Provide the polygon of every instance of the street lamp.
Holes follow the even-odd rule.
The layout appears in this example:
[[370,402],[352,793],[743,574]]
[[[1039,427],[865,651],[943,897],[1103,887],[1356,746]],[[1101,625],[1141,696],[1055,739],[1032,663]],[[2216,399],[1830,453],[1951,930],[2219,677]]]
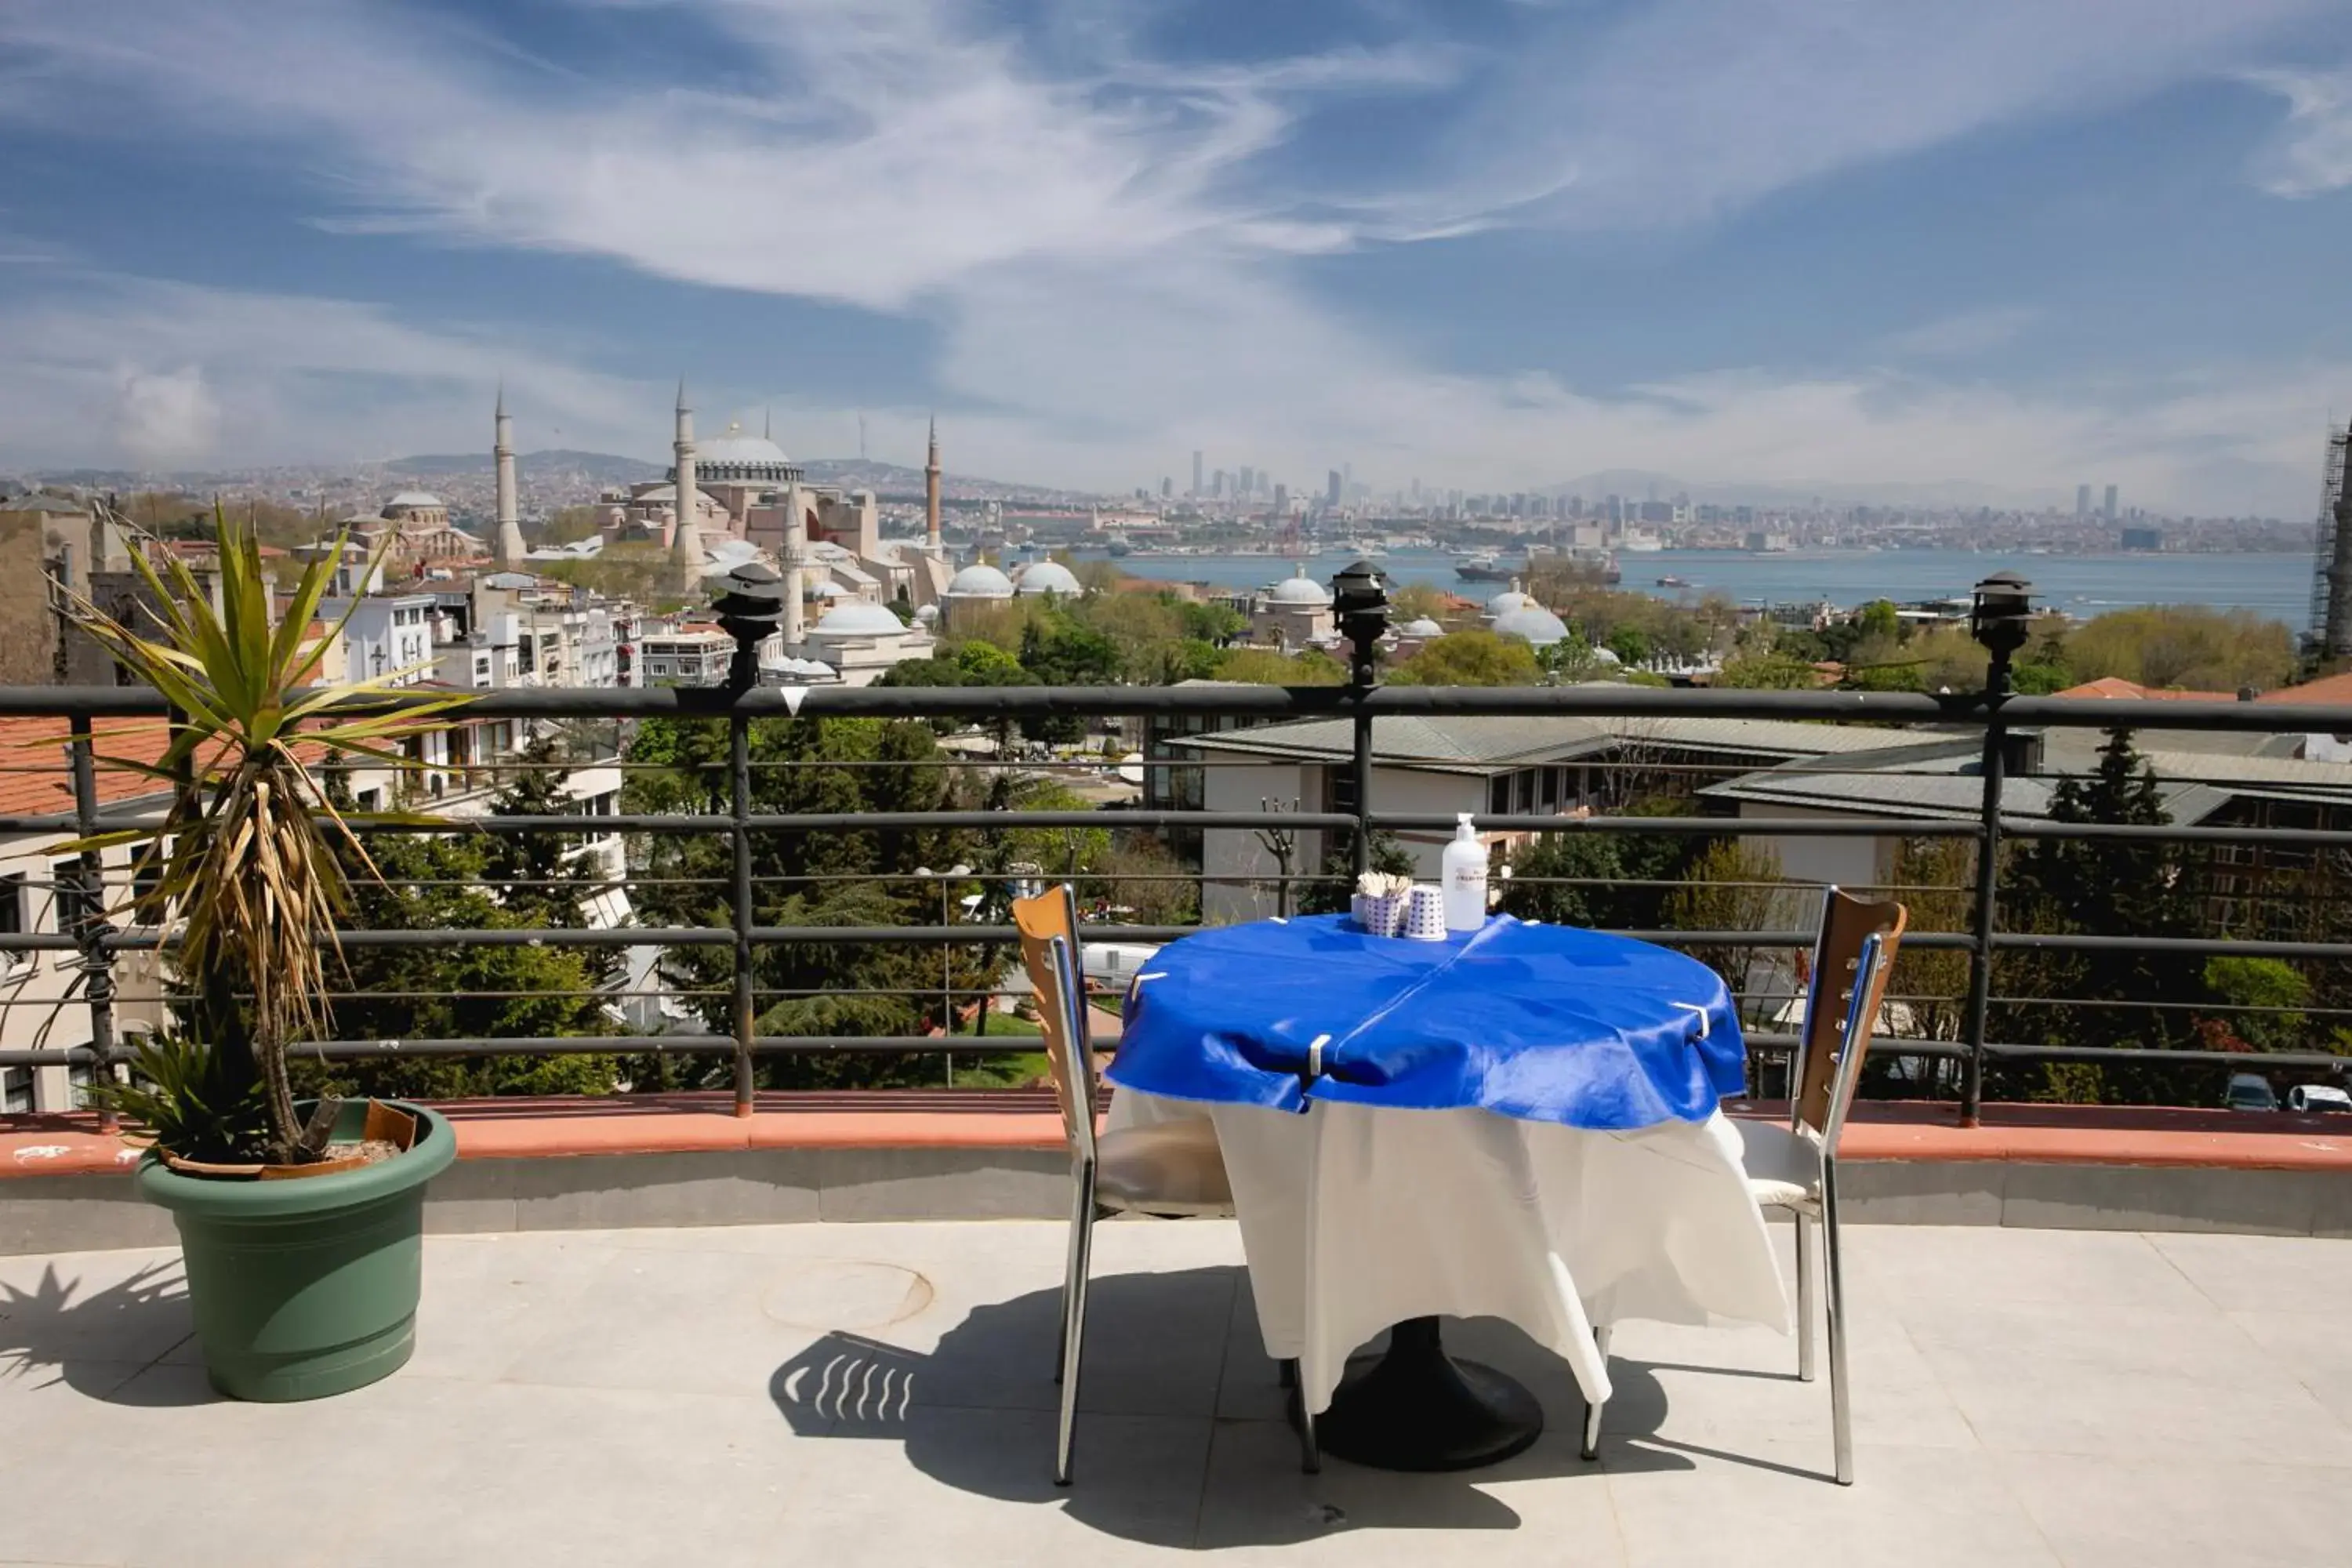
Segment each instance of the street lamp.
[[2021,574],[2006,570],[1992,574],[1974,586],[1969,624],[1970,636],[1991,655],[1987,681],[1988,696],[2007,696],[2011,660],[2030,637],[2032,585]]
[[759,684],[758,649],[761,643],[777,631],[783,618],[785,585],[779,572],[757,559],[741,563],[724,575],[712,605],[719,626],[735,640],[736,647],[729,676],[729,686],[739,692]]
[[1356,822],[1353,836],[1353,869],[1359,877],[1370,868],[1370,845],[1369,823],[1373,722],[1362,701],[1373,689],[1379,641],[1387,629],[1389,603],[1387,586],[1375,566],[1360,559],[1331,579],[1339,629],[1352,647],[1350,687],[1356,708],[1352,715],[1353,748],[1351,776]]
[[1387,585],[1375,566],[1360,559],[1336,574],[1331,583],[1339,630],[1350,643],[1353,652],[1352,683],[1360,687],[1370,687],[1377,657],[1377,643],[1387,628],[1389,604]]

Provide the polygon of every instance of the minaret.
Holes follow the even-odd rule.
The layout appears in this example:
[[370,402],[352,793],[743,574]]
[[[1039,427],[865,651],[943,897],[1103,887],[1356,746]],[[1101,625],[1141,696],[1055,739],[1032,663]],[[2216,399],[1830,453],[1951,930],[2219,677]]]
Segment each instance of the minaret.
[[803,640],[806,627],[803,600],[806,578],[807,548],[805,496],[798,478],[789,480],[785,496],[787,514],[782,552],[785,583],[783,608],[782,640],[787,647],[798,647]]
[[677,405],[674,445],[676,517],[672,542],[672,561],[684,588],[698,587],[707,559],[699,532],[695,448],[691,410],[686,401],[684,384],[681,377]]
[[496,559],[500,565],[511,569],[521,565],[527,552],[518,521],[517,483],[510,416],[505,408],[501,381],[494,417],[494,455],[496,469]]
[[941,551],[941,470],[935,415],[930,422],[926,469],[926,507],[927,538],[929,548],[936,554]]

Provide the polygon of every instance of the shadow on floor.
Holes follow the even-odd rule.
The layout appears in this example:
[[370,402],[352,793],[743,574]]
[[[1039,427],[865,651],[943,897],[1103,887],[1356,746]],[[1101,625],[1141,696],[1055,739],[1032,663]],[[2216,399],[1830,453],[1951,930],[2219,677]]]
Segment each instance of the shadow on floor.
[[163,1384],[138,1375],[187,1337],[193,1328],[181,1264],[175,1259],[149,1264],[114,1283],[85,1290],[81,1280],[62,1279],[51,1264],[30,1289],[0,1282],[0,1377],[25,1381],[45,1373],[94,1398],[131,1405],[205,1402],[215,1396],[174,1380]]
[[[1053,1289],[977,1308],[927,1354],[836,1331],[776,1368],[770,1396],[795,1432],[811,1436],[899,1441],[912,1468],[946,1486],[1003,1501],[1061,1505],[1072,1519],[1121,1538],[1175,1547],[1297,1543],[1350,1529],[1517,1529],[1521,1516],[1486,1488],[1506,1480],[1598,1479],[1602,1467],[1578,1457],[1583,1409],[1561,1363],[1509,1325],[1488,1321],[1449,1326],[1449,1342],[1535,1387],[1545,1402],[1548,1431],[1535,1447],[1498,1466],[1456,1474],[1396,1475],[1327,1460],[1321,1476],[1302,1474],[1294,1433],[1277,1419],[1276,1369],[1245,1329],[1225,1343],[1227,1312],[1182,1314],[1166,1309],[1187,1294],[1228,1301],[1247,1285],[1238,1268],[1098,1277],[1092,1289],[1073,1487],[1059,1489],[1050,1480],[1058,1396],[1051,1373],[1061,1305]],[[1644,1440],[1664,1421],[1666,1391],[1644,1364],[1614,1361],[1605,1467],[1612,1472],[1693,1468],[1702,1453]],[[1218,1322],[1217,1344],[1198,1346],[1163,1331],[1188,1319]],[[1221,1378],[1227,1408],[1252,1408],[1248,1419],[1217,1415]],[[1260,1378],[1265,1389],[1234,1388]]]

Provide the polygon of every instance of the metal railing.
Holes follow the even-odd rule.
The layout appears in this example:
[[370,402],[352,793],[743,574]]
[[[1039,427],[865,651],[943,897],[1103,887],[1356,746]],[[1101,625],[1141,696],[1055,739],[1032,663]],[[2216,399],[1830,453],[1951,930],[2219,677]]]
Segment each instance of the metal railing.
[[[1639,687],[1434,688],[1356,685],[1310,688],[1196,687],[522,689],[485,693],[465,717],[539,725],[590,718],[626,729],[649,719],[707,719],[727,726],[724,809],[686,813],[471,816],[462,828],[488,834],[722,835],[730,847],[724,925],[346,931],[349,949],[528,944],[574,949],[725,947],[732,959],[723,1030],[704,1030],[586,1036],[304,1042],[299,1052],[326,1060],[614,1053],[729,1057],[737,1109],[751,1108],[759,1058],[779,1054],[942,1053],[971,1058],[1035,1050],[1035,1041],[990,1037],[943,1037],[761,1035],[757,954],[782,943],[1015,948],[1012,926],[954,920],[943,892],[938,924],[873,926],[761,924],[754,867],[761,835],[782,832],[1109,827],[1137,832],[1306,830],[1350,836],[1358,866],[1379,832],[1451,830],[1455,814],[1379,809],[1378,773],[1411,761],[1374,763],[1372,721],[1397,716],[1651,720],[1700,718],[1933,727],[1946,741],[1981,738],[1980,801],[1973,816],[1667,816],[1475,812],[1477,827],[1504,833],[1969,841],[1976,864],[1967,929],[1914,931],[1906,950],[1965,953],[1969,983],[1958,1038],[1890,1037],[1881,1045],[1903,1057],[1959,1062],[1958,1114],[1976,1119],[1990,1064],[2084,1061],[2344,1071],[2347,1059],[2331,1050],[2262,1053],[1990,1041],[1985,1035],[1992,1004],[2055,1005],[2066,999],[1995,996],[1992,972],[2001,952],[2134,951],[2184,959],[2247,955],[2312,963],[2352,960],[2352,942],[2134,937],[2001,930],[1999,874],[2003,844],[2054,838],[2352,850],[2352,829],[2064,824],[2003,814],[2005,738],[2024,728],[2332,733],[2349,727],[2344,709],[2286,704],[2091,701],[2005,696],[1682,689]],[[1273,721],[1347,718],[1355,742],[1347,758],[1354,810],[1092,809],[776,813],[755,810],[753,725],[791,718],[930,720],[999,726],[1036,719]],[[55,890],[83,911],[60,931],[0,930],[0,954],[71,952],[79,994],[37,1005],[87,1008],[89,1043],[0,1048],[0,1068],[64,1065],[102,1069],[126,1059],[115,1022],[119,958],[164,944],[154,930],[123,930],[89,912],[120,901],[121,868],[86,854]],[[0,857],[39,858],[43,847],[97,830],[154,822],[162,800],[102,802],[97,760],[116,721],[167,717],[161,699],[142,689],[0,689],[0,717],[62,720],[72,810],[0,815]],[[1812,931],[1788,930],[1642,930],[1628,933],[1702,950],[1807,950]],[[1087,928],[1089,942],[1165,942],[1192,927],[1102,924]],[[1759,1028],[1748,1038],[1761,1056],[1787,1053],[1790,1033]],[[1247,882],[1313,883],[1285,869]],[[397,697],[352,701],[352,710],[398,707]],[[948,764],[984,769],[1016,763],[968,757]],[[1154,758],[1145,767],[1181,771],[1197,764]],[[1752,772],[1769,764],[1717,763],[1716,772]],[[2110,997],[2089,1005],[2161,1005]]]

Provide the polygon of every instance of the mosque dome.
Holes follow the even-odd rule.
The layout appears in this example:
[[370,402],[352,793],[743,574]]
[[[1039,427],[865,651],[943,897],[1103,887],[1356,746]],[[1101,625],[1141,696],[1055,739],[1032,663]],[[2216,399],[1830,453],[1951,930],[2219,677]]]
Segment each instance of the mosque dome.
[[893,612],[883,606],[860,600],[837,604],[824,613],[810,630],[813,636],[867,637],[901,635],[908,629]]
[[1072,572],[1058,563],[1047,560],[1035,563],[1023,570],[1017,581],[1015,591],[1024,596],[1053,595],[1076,597],[1083,593],[1082,586]]
[[1305,575],[1302,568],[1298,574],[1274,585],[1268,596],[1269,602],[1273,605],[1308,607],[1322,607],[1330,604],[1330,595],[1322,584]]
[[1533,598],[1514,587],[1489,599],[1486,611],[1489,617],[1496,620],[1505,616],[1530,607],[1538,607]]
[[1004,598],[1012,596],[1014,591],[1013,582],[998,568],[983,563],[976,563],[960,570],[950,582],[946,593],[951,595],[979,598]]
[[915,612],[916,619],[919,624],[929,625],[937,622],[940,616],[940,606],[935,604],[928,604],[919,607]]
[[[744,433],[739,425],[731,422],[723,433],[697,443],[696,463],[698,481],[785,484],[801,477],[801,470],[770,437]],[[674,483],[677,474],[674,466],[667,476]]]
[[1564,640],[1569,634],[1564,622],[1550,611],[1530,602],[1523,606],[1500,615],[1493,622],[1493,630],[1499,635],[1515,635],[1539,647],[1548,647]]
[[1396,629],[1400,637],[1422,638],[1433,637],[1443,635],[1444,629],[1440,624],[1428,617],[1421,617],[1407,623]]
[[388,516],[397,510],[430,509],[446,509],[446,503],[436,495],[421,490],[404,490],[394,495],[384,505],[382,515]]

